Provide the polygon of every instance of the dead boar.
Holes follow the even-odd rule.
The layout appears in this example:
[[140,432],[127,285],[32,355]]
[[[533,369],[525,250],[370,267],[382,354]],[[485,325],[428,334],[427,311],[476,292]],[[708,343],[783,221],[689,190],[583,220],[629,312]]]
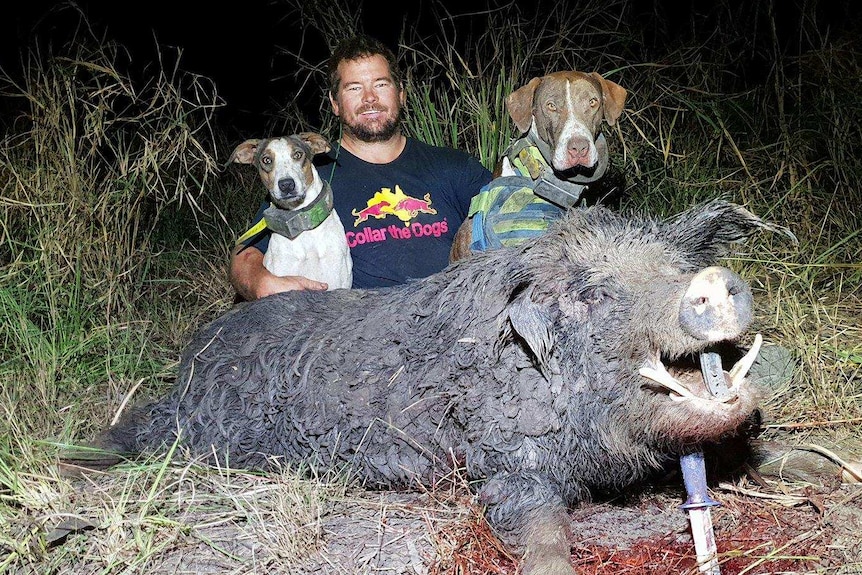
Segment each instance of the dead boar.
[[177,439],[189,452],[238,467],[266,468],[275,461],[306,464],[322,469],[347,468],[369,488],[409,488],[431,483],[461,465],[486,506],[488,520],[504,540],[525,553],[524,573],[572,573],[566,508],[598,491],[621,489],[645,478],[666,463],[735,432],[757,407],[758,395],[745,377],[758,346],[725,374],[733,396],[722,401],[711,398],[698,368],[697,354],[720,342],[745,342],[752,317],[752,293],[745,279],[717,263],[734,245],[760,230],[779,230],[732,202],[712,201],[668,219],[622,214],[599,206],[571,210],[544,235],[520,246],[478,253],[430,277],[387,289],[284,293],[240,305],[201,329],[182,356],[175,388],[167,397],[131,410],[95,443],[114,452],[135,453],[164,449]]

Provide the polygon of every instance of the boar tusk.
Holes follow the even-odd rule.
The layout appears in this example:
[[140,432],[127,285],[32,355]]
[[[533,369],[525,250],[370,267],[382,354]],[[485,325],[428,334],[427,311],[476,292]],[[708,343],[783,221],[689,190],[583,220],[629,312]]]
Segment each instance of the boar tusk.
[[675,392],[680,399],[676,399],[672,393],[671,398],[675,401],[681,401],[684,399],[695,399],[696,397],[684,386],[669,373],[661,362],[657,361],[657,367],[642,367],[639,371],[640,375],[657,383]]
[[753,344],[748,353],[733,366],[729,374],[731,379],[731,391],[737,391],[740,387],[757,357],[759,353],[763,339],[759,332],[755,337]]
[[672,401],[679,402],[693,399],[706,403],[729,403],[735,401],[738,396],[736,393],[738,387],[734,386],[730,390],[732,394],[723,398],[704,399],[695,395],[668,372],[661,361],[656,361],[656,367],[645,366],[639,369],[639,373],[641,376],[651,380],[671,390],[670,397]]

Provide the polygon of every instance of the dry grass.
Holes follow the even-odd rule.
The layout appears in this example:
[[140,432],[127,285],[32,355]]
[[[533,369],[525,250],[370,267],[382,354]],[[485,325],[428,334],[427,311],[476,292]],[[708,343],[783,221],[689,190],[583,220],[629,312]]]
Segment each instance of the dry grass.
[[20,503],[28,508],[28,522],[15,522],[5,543],[13,549],[5,562],[15,573],[27,571],[80,573],[146,570],[209,573],[247,572],[251,565],[255,571],[284,572],[319,545],[322,502],[344,490],[338,481],[302,481],[293,473],[258,475],[191,464],[180,466],[157,460],[125,467],[109,474],[95,474],[75,481],[51,476],[19,476]]

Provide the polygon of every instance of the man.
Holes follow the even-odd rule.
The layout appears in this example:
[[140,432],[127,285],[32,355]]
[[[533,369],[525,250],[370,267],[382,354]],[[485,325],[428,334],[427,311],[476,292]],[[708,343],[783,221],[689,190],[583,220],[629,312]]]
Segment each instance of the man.
[[[335,209],[342,218],[353,260],[354,288],[389,287],[432,274],[446,267],[455,232],[467,215],[471,198],[491,179],[491,173],[474,158],[457,150],[431,146],[404,135],[401,130],[402,111],[406,101],[406,95],[394,55],[385,45],[364,35],[346,39],[336,47],[329,61],[329,97],[333,112],[340,120],[343,135],[329,155],[329,164],[317,167],[322,178],[329,180],[333,192]],[[233,250],[230,271],[231,282],[242,297],[251,300],[287,290],[324,290],[327,284],[296,276],[276,277],[262,266],[269,236],[264,234]]]

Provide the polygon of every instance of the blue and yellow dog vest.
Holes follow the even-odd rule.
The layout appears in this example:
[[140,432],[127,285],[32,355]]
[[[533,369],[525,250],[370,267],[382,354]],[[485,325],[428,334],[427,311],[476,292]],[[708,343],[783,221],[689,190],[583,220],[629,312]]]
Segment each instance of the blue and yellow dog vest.
[[514,246],[544,233],[552,222],[559,219],[565,210],[575,205],[588,184],[602,177],[607,167],[607,144],[603,135],[599,134],[595,144],[600,155],[596,171],[590,176],[577,176],[571,180],[563,181],[556,177],[546,158],[550,153],[546,146],[544,151],[527,137],[517,140],[507,155],[512,166],[518,175],[500,177],[487,184],[471,201],[468,216],[473,218],[470,251],[481,251],[507,246]]
[[562,208],[539,197],[534,192],[534,181],[525,176],[508,176],[495,179],[481,189],[471,202],[469,213],[472,218],[472,239],[470,247],[471,251],[481,251],[507,246],[515,246],[546,231],[550,223],[560,218],[563,212]]

